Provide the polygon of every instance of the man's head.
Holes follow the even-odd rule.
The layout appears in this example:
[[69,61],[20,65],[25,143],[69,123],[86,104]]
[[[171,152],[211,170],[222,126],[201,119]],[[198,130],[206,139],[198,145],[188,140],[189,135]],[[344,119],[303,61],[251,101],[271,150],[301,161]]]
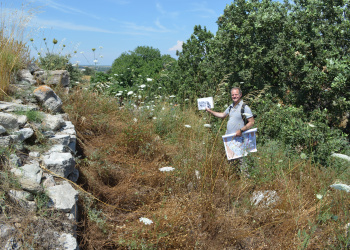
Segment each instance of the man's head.
[[240,101],[240,100],[242,96],[242,92],[240,88],[238,87],[233,87],[230,92],[231,96],[232,99],[235,104],[239,101]]

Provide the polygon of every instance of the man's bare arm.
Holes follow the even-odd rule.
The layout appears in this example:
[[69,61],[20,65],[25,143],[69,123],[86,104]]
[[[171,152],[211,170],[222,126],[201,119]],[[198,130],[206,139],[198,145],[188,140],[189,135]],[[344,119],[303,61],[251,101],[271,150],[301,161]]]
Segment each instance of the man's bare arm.
[[227,114],[224,112],[217,112],[212,110],[208,108],[206,108],[206,111],[210,113],[216,117],[220,118],[224,118],[229,114]]

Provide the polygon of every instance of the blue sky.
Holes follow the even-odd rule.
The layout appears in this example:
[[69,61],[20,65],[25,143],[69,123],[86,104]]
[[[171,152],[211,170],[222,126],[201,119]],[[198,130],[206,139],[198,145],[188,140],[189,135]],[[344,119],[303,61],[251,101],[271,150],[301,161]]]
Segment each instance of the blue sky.
[[[53,38],[57,39],[58,43],[55,49],[59,49],[58,45],[66,44],[64,50],[68,53],[76,50],[78,54],[71,60],[73,64],[78,61],[82,64],[93,64],[94,58],[98,60],[99,65],[111,65],[113,61],[123,53],[134,49],[138,46],[150,46],[159,49],[162,54],[169,54],[176,59],[176,49],[181,50],[181,43],[189,39],[195,25],[206,26],[208,30],[215,34],[217,30],[216,20],[223,12],[227,4],[233,1],[227,0],[204,1],[174,0],[103,0],[95,1],[87,0],[83,1],[71,0],[35,0],[31,2],[30,7],[38,11],[31,21],[31,26],[34,27],[30,35],[34,40],[38,50],[43,47],[42,38],[46,38],[51,48]],[[22,1],[18,0],[1,1],[6,8],[20,8]],[[96,47],[95,57],[91,49]]]

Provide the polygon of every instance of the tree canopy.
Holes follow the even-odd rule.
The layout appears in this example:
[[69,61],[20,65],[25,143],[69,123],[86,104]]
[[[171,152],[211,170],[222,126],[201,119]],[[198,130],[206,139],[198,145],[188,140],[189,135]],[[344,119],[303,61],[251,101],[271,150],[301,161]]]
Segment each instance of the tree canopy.
[[227,80],[226,91],[234,85],[242,87],[244,93],[262,89],[269,85],[271,93],[285,103],[303,107],[304,111],[308,112],[317,109],[328,109],[330,119],[333,124],[338,124],[347,115],[350,108],[350,62],[349,58],[350,26],[349,0],[299,0],[281,3],[270,0],[236,0],[225,8],[224,13],[217,19],[218,29],[215,37],[199,26],[195,27],[193,35],[183,45],[183,50],[179,54],[178,62],[183,83],[189,84],[188,92],[192,89],[201,91],[200,95],[219,94],[217,88],[220,81],[226,76]]
[[154,78],[158,75],[160,71],[166,67],[168,63],[176,60],[167,55],[161,55],[159,50],[152,47],[146,46],[139,46],[132,51],[122,53],[118,58],[114,60],[111,69],[111,73],[119,77],[120,82],[123,82],[124,86],[133,86],[133,79],[138,76]]

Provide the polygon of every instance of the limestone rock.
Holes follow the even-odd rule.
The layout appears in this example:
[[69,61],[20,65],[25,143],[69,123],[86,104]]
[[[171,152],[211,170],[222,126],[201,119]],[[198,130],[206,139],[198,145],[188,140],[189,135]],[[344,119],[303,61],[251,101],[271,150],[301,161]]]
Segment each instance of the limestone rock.
[[10,199],[14,202],[18,204],[23,208],[27,209],[27,210],[35,212],[37,209],[36,202],[35,204],[34,198],[32,194],[28,192],[19,190],[10,190],[8,194],[9,194]]
[[43,162],[47,169],[60,176],[67,178],[69,174],[73,172],[75,165],[75,161],[71,153],[64,153],[54,152],[52,153],[44,156],[43,161]]
[[34,162],[33,164],[26,164],[22,167],[16,168],[11,170],[15,175],[16,176],[20,178],[25,178],[30,180],[35,183],[40,184],[42,176],[43,171],[42,170],[40,167],[38,162]]
[[77,241],[74,237],[73,235],[65,233],[62,233],[58,239],[58,240],[63,249],[69,249],[74,250],[78,249],[78,246]]
[[22,189],[34,194],[42,193],[43,191],[43,189],[41,185],[37,183],[30,179],[26,178],[20,178],[19,180],[20,186],[21,184]]
[[50,205],[57,209],[67,213],[69,213],[76,209],[76,204],[78,197],[78,191],[75,190],[68,182],[64,182],[63,184],[47,188],[47,193],[51,201]]
[[46,114],[45,118],[43,122],[43,125],[48,128],[54,131],[56,131],[60,129],[64,124],[64,121],[61,115],[54,115]]
[[7,132],[5,128],[1,125],[0,126],[0,135],[5,134]]
[[34,74],[36,78],[40,82],[43,84],[50,85],[59,85],[63,87],[68,87],[70,82],[69,76],[69,72],[66,70],[56,70],[52,71],[36,71]]
[[272,190],[267,190],[263,191],[254,191],[250,202],[256,206],[260,205],[266,207],[267,207],[275,203],[279,200],[279,196],[278,196],[276,191]]
[[25,128],[18,130],[13,133],[14,135],[18,135],[19,138],[18,139],[22,142],[31,137],[34,133],[33,129],[29,128]]
[[35,80],[33,75],[31,73],[29,69],[22,69],[18,71],[17,76],[19,81],[22,81],[27,82],[32,85],[36,84],[36,80]]
[[10,146],[12,142],[13,141],[11,136],[3,136],[1,137],[0,138],[0,147],[4,147],[5,148]]
[[17,130],[19,127],[17,116],[8,113],[0,112],[0,125],[1,125],[6,129],[13,130]]
[[53,112],[60,112],[62,107],[62,101],[50,87],[45,85],[42,85],[34,90],[34,96],[37,98],[39,102],[41,102],[44,107]]
[[24,105],[19,103],[11,102],[0,101],[0,110],[8,112],[23,111],[27,111],[38,110],[38,108],[37,106],[32,104],[33,105]]

